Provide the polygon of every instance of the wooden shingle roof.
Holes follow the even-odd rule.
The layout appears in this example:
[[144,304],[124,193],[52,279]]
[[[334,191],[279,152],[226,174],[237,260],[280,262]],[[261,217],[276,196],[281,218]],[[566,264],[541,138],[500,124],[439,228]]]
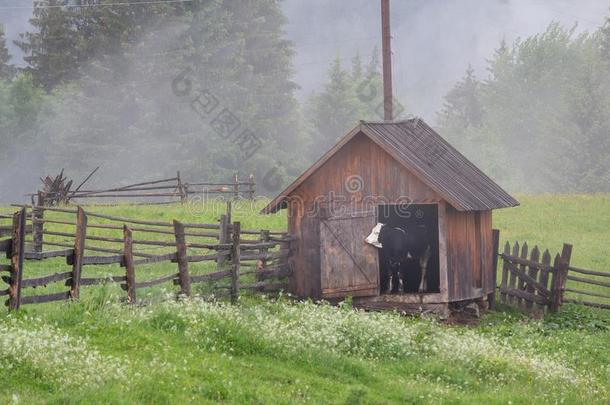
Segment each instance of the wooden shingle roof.
[[362,122],[345,136],[313,165],[267,205],[261,212],[272,213],[286,206],[286,200],[294,190],[357,134],[361,132],[378,145],[459,211],[478,211],[517,206],[518,202],[446,141],[420,118],[401,121],[385,122]]

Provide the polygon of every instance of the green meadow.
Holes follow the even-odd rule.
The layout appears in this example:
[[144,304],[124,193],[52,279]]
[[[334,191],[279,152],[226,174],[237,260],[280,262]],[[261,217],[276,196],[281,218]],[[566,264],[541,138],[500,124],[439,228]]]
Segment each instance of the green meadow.
[[[197,299],[175,300],[176,287],[170,284],[137,291],[141,305],[129,306],[122,303],[125,294],[115,283],[83,288],[80,301],[25,305],[17,313],[0,313],[0,403],[112,403],[123,404],[142,403],[319,403],[364,404],[395,403],[514,403],[610,403],[610,311],[566,304],[560,313],[535,319],[505,305],[486,315],[475,325],[452,325],[430,317],[402,316],[396,313],[367,313],[352,309],[349,300],[337,306],[293,299],[289,297],[242,296],[236,305]],[[494,212],[494,227],[501,229],[501,241],[521,241],[558,253],[564,242],[574,244],[572,262],[574,266],[610,272],[610,195],[544,195],[518,197],[522,206]],[[192,202],[184,206],[140,206],[126,205],[87,207],[90,211],[125,217],[169,222],[175,218],[186,223],[215,223],[225,208],[219,204],[205,205]],[[242,202],[233,207],[233,221],[240,221],[244,229],[286,230],[285,212],[265,217],[257,213],[264,202]],[[69,269],[63,258],[26,262],[24,277],[33,277]],[[173,273],[177,265],[165,262],[135,268],[139,281]],[[83,277],[122,275],[123,270],[117,265],[85,267]],[[26,292],[39,294],[66,290],[62,283]],[[89,235],[121,237],[120,230],[95,229]],[[68,222],[75,217],[69,214],[51,213],[46,217]],[[210,263],[193,266],[192,273],[210,271],[216,264]],[[70,225],[53,224],[54,231],[69,233],[75,228]],[[166,252],[172,248],[144,247],[154,254]],[[95,245],[118,249],[121,244],[101,242]],[[46,241],[62,243],[66,239],[56,235]],[[157,239],[171,241],[172,236],[159,234]],[[15,208],[3,207],[0,213],[15,212]],[[102,224],[111,223],[98,218],[89,221]]]

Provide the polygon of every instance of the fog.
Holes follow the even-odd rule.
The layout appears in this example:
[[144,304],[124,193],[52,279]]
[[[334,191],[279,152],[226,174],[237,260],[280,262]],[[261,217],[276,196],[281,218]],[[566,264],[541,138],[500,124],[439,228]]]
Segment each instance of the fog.
[[[64,105],[50,117],[44,131],[50,142],[59,145],[71,139],[78,140],[84,128],[92,128],[87,108],[88,100],[95,99],[90,111],[106,105],[104,113],[113,119],[106,121],[98,117],[96,139],[109,141],[118,153],[107,154],[103,144],[76,145],[85,153],[65,161],[68,176],[78,182],[87,172],[100,164],[103,168],[91,184],[114,186],[120,178],[122,183],[172,175],[194,157],[184,152],[202,148],[212,156],[197,166],[197,180],[227,179],[233,168],[242,163],[237,155],[209,153],[221,143],[211,130],[172,94],[170,85],[176,70],[168,54],[181,46],[180,31],[186,27],[169,25],[146,35],[121,73],[107,72],[122,77],[101,88],[95,83],[81,83],[78,90],[64,94]],[[485,78],[487,61],[503,38],[509,42],[544,31],[555,20],[568,27],[576,25],[576,31],[593,31],[600,27],[608,13],[609,2],[589,0],[582,1],[480,0],[445,1],[441,0],[392,0],[392,13],[394,93],[410,113],[421,116],[433,125],[447,92],[471,64],[480,78]],[[323,88],[331,61],[339,55],[347,62],[358,53],[367,62],[373,49],[381,45],[379,0],[285,0],[280,4],[288,20],[286,35],[294,44],[294,80],[298,86],[297,98],[302,104],[311,93]],[[23,151],[15,150],[9,161],[1,162],[2,176],[0,186],[11,190],[14,197],[35,190],[40,176],[59,173],[59,166],[49,173],[41,173],[50,168],[39,164],[43,154],[61,163],[66,151],[62,149]],[[13,43],[21,33],[31,29],[28,22],[32,12],[28,2],[19,0],[0,0],[0,16],[14,64],[24,67],[21,51]],[[276,160],[264,164],[255,159],[249,168],[260,179],[275,164],[290,157],[276,155],[277,144],[267,142],[264,157],[271,156]],[[84,76],[97,78],[99,66],[83,66]],[[288,178],[299,173],[288,168]],[[165,134],[179,134],[182,138],[173,138]],[[302,168],[311,162],[300,162]]]
[[[568,26],[578,23],[577,31],[593,31],[602,25],[610,6],[610,2],[597,0],[571,1],[495,0],[392,0],[391,5],[391,20],[393,40],[393,77],[395,94],[412,113],[434,122],[436,112],[441,107],[443,95],[464,73],[470,63],[480,77],[485,77],[486,61],[503,38],[512,43],[514,39],[542,32],[553,20]],[[283,6],[288,19],[287,33],[296,45],[295,65],[297,72],[296,81],[301,87],[301,98],[319,88],[325,79],[330,61],[338,55],[348,60],[359,53],[366,58],[375,46],[381,45],[379,0],[285,0]]]
[[[568,26],[577,25],[577,31],[592,31],[602,25],[610,7],[610,2],[601,0],[459,0],[392,0],[391,7],[394,89],[396,96],[405,103],[409,111],[433,122],[446,92],[463,74],[469,64],[484,78],[487,59],[503,38],[510,42],[518,38],[542,32],[553,20]],[[299,96],[301,101],[323,84],[331,61],[338,55],[347,60],[358,54],[367,59],[374,48],[381,45],[379,0],[283,0],[281,4],[288,21],[285,34],[294,42],[296,52],[294,63],[296,75],[295,80],[300,87]],[[11,42],[29,28],[28,20],[32,10],[27,8],[25,0],[0,0],[0,20],[5,27],[9,48],[14,57],[13,63],[23,67],[21,51]]]

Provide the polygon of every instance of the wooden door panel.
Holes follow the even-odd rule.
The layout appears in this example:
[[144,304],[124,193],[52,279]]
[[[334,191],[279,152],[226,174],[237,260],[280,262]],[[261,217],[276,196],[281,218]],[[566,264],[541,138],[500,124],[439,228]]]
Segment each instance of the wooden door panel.
[[369,296],[378,294],[379,286],[379,274],[378,253],[376,248],[366,243],[365,239],[376,223],[376,217],[374,212],[369,212],[338,217],[331,217],[321,220],[320,227],[321,283],[323,298],[338,298],[346,296]]

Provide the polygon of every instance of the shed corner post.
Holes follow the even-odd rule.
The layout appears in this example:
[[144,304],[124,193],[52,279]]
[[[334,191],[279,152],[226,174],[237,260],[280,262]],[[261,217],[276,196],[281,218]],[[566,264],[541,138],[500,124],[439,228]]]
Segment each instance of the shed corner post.
[[440,201],[437,206],[438,222],[439,248],[439,290],[444,301],[450,301],[449,280],[449,272],[450,270],[447,258],[448,252],[447,214],[447,205],[444,201]]
[[556,261],[555,274],[553,281],[551,295],[551,304],[549,308],[551,312],[557,312],[562,304],[563,303],[563,299],[567,277],[568,270],[571,258],[572,249],[572,245],[564,243],[561,254]]
[[497,271],[499,253],[499,249],[500,231],[497,229],[492,229],[492,272],[491,276],[493,289],[491,293],[489,293],[487,299],[488,299],[489,309],[494,310],[496,306],[496,300],[497,280]]
[[9,310],[18,310],[20,306],[21,290],[21,283],[23,275],[23,270],[25,242],[26,209],[24,207],[13,215],[13,230],[11,252],[11,272],[9,290],[9,299],[7,302]]
[[231,282],[231,302],[235,304],[238,300],[239,296],[239,291],[240,285],[239,281],[240,273],[240,247],[241,229],[240,222],[233,222],[232,251],[232,259]]
[[72,277],[70,295],[72,299],[78,299],[79,297],[80,282],[82,271],[83,260],[86,241],[87,221],[87,217],[83,209],[79,206],[77,209],[77,222],[75,234],[73,260]]

